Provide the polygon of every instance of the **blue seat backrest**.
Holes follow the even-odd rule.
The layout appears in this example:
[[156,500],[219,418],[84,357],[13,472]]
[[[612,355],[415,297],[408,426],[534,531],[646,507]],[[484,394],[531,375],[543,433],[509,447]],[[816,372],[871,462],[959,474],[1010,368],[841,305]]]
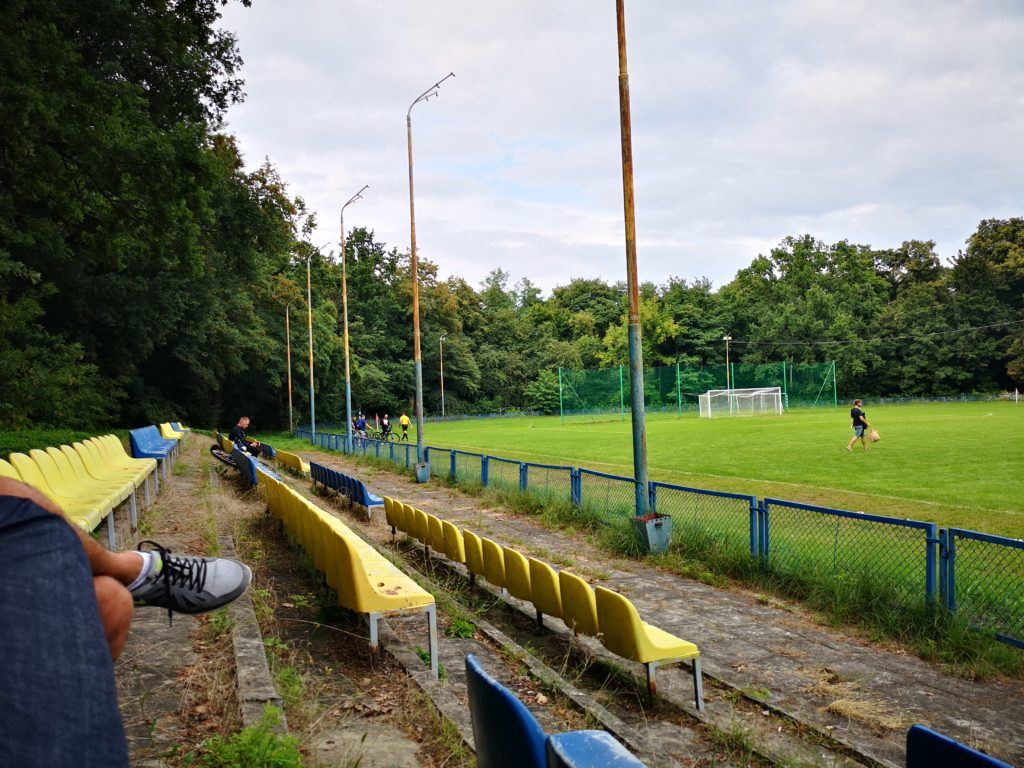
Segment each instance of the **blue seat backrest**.
[[546,768],[545,734],[541,726],[526,707],[513,694],[484,671],[473,654],[466,656],[467,687],[477,758],[478,768]]
[[131,448],[134,458],[147,458],[166,457],[175,445],[175,441],[162,438],[156,426],[150,426],[134,429],[129,431]]
[[255,461],[252,457],[235,447],[232,453],[233,458],[242,475],[250,485],[256,485],[257,481]]
[[959,768],[1011,768],[1010,765],[960,743],[942,734],[921,725],[914,725],[909,730],[907,736],[907,751],[906,764],[907,768],[936,768],[942,766],[955,766]]

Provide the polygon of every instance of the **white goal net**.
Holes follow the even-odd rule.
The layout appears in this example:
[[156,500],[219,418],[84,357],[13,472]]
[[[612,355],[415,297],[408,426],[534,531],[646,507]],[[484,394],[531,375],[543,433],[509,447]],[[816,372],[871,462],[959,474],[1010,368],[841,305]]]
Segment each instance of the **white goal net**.
[[771,415],[779,415],[783,413],[781,387],[710,390],[699,396],[700,417]]

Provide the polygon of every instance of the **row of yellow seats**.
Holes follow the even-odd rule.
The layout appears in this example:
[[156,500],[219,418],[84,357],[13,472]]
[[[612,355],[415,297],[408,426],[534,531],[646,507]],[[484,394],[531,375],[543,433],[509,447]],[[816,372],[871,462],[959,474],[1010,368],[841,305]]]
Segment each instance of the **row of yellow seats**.
[[703,689],[699,650],[695,644],[681,639],[641,620],[635,606],[623,595],[600,586],[593,588],[580,577],[565,570],[556,571],[545,562],[525,555],[510,547],[503,547],[492,540],[396,500],[384,496],[386,522],[393,531],[401,531],[451,560],[465,565],[471,577],[481,576],[494,586],[506,590],[514,597],[533,603],[540,625],[544,614],[559,618],[575,633],[597,637],[610,652],[644,665],[651,697],[656,692],[656,667],[688,660],[692,661],[695,700],[698,709],[703,710]]
[[436,607],[434,598],[337,518],[323,510],[284,483],[264,473],[258,473],[258,479],[271,513],[280,520],[299,544],[313,559],[315,567],[325,575],[327,582],[337,593],[339,602],[345,608],[369,616],[371,648],[377,649],[378,641],[377,621],[386,613],[414,611],[427,613],[431,670],[434,676],[438,675]]
[[153,478],[155,492],[159,482],[155,473],[157,462],[152,459],[135,459],[129,456],[118,438],[112,434],[58,447],[49,447],[45,450],[33,449],[28,453],[12,453],[7,461],[0,460],[0,475],[20,480],[36,488],[58,505],[71,521],[88,531],[94,530],[102,520],[109,517],[108,540],[112,549],[116,546],[112,512],[124,502],[129,502],[132,526],[137,523],[136,490],[144,486],[144,503],[148,504],[151,498],[148,478]]
[[278,450],[276,452],[276,458],[282,465],[291,470],[304,476],[310,475],[310,467],[308,463],[303,461],[301,457],[294,453]]

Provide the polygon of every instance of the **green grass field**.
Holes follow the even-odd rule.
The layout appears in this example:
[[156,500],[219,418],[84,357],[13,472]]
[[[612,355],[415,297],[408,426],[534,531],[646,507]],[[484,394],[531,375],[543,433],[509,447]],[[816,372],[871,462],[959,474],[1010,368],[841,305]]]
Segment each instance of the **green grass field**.
[[[852,434],[846,409],[797,409],[778,417],[700,419],[695,415],[653,414],[647,419],[650,479],[711,489],[748,493],[928,521],[1024,539],[1024,405],[1000,402],[873,406],[865,404],[866,416],[884,438],[865,452],[859,447],[851,454],[844,449]],[[613,416],[597,422],[576,416],[561,424],[558,417],[491,419],[426,424],[427,444],[537,462],[581,466],[614,474],[632,475],[631,433],[628,415],[624,422]]]

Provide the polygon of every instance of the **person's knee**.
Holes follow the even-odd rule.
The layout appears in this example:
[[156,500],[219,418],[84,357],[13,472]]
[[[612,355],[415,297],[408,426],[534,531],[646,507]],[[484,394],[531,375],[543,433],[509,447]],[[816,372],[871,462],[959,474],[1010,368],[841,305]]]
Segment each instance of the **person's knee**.
[[98,576],[93,579],[100,617],[112,656],[116,660],[125,644],[131,624],[133,609],[133,601],[130,593],[126,587],[115,579],[107,576]]

